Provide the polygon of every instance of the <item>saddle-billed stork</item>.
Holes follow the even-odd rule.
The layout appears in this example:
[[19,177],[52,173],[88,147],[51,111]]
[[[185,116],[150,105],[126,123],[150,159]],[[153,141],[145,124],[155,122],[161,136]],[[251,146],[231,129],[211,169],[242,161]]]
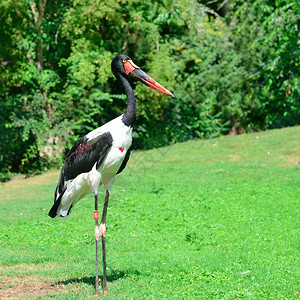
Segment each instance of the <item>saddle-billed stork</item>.
[[[49,216],[53,218],[57,217],[61,220],[67,219],[72,209],[77,202],[86,195],[92,192],[95,200],[95,208],[94,212],[95,226],[96,252],[96,260],[95,295],[99,297],[98,290],[98,252],[99,238],[101,235],[102,243],[103,269],[103,281],[102,286],[104,294],[107,294],[106,261],[105,239],[106,229],[106,216],[110,191],[116,176],[124,169],[128,161],[130,153],[130,148],[132,141],[132,127],[136,114],[137,107],[134,92],[128,80],[139,81],[147,86],[166,94],[173,96],[173,94],[149,76],[143,71],[126,55],[118,55],[112,60],[111,67],[112,72],[123,86],[127,99],[127,108],[123,114],[100,127],[90,132],[82,138],[77,141],[68,153],[63,164],[54,197],[54,204],[49,212]],[[98,226],[99,213],[98,210],[98,188],[102,183],[106,192],[104,206],[100,226]]]

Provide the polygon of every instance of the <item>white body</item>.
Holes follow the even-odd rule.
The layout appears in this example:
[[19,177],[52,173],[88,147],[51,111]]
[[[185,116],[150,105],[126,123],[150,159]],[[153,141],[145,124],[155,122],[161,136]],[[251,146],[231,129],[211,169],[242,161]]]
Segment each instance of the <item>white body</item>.
[[103,184],[105,190],[110,191],[116,175],[132,142],[132,128],[125,125],[122,121],[122,115],[87,134],[86,137],[89,141],[104,133],[109,132],[111,135],[113,140],[112,145],[103,161],[97,170],[95,164],[90,172],[80,174],[75,178],[65,182],[65,188],[67,185],[67,189],[62,197],[61,202],[57,210],[57,217],[62,220],[67,218],[69,216],[68,212],[71,206],[73,206],[83,197],[91,192],[95,195],[97,194],[99,185]]

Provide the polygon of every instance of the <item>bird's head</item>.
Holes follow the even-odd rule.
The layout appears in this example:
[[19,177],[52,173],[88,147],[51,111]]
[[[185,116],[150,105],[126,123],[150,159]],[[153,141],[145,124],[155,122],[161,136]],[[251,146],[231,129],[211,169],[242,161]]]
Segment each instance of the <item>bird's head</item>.
[[143,71],[133,62],[131,58],[126,55],[120,54],[122,55],[118,55],[112,60],[111,67],[112,71],[115,76],[119,74],[126,78],[137,81],[141,82],[147,86],[166,94],[170,95],[174,97],[174,95],[160,84],[148,75]]

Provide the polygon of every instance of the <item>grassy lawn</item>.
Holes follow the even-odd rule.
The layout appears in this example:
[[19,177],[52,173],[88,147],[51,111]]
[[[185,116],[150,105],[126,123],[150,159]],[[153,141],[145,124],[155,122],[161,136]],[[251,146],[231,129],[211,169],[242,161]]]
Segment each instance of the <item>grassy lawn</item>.
[[[300,293],[299,236],[300,178],[300,126],[238,136],[188,142],[150,151],[138,151],[133,153],[128,167],[116,180],[110,200],[107,219],[107,231],[108,299],[297,299]],[[17,178],[0,186],[0,299],[8,297],[34,298],[81,299],[93,298],[95,260],[93,205],[93,199],[90,195],[75,206],[69,219],[65,221],[52,220],[47,215],[52,203],[58,176],[58,171],[27,179]],[[101,191],[100,197],[102,206],[105,194]]]

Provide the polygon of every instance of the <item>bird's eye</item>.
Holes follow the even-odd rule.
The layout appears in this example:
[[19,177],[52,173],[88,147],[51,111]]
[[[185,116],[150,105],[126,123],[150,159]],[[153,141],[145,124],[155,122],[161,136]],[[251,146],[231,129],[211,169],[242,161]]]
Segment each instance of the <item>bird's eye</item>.
[[123,63],[127,62],[126,61],[126,59],[123,59]]

